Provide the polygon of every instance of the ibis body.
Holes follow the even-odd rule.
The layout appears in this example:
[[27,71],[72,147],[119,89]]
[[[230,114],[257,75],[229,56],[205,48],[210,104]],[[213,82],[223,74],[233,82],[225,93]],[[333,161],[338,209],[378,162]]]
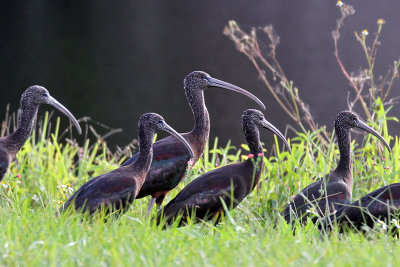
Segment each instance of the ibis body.
[[152,161],[153,155],[152,143],[155,131],[160,130],[164,131],[174,136],[177,140],[181,141],[188,150],[189,160],[194,156],[190,146],[183,137],[168,125],[160,115],[153,113],[146,113],[140,117],[138,128],[139,150],[138,156],[135,161],[128,165],[120,167],[108,173],[101,175],[90,180],[77,190],[68,200],[60,211],[66,210],[72,204],[77,211],[93,214],[103,208],[107,213],[115,211],[120,212],[126,211],[129,206],[136,197],[142,186]]
[[321,216],[325,216],[327,213],[331,213],[343,205],[351,203],[353,186],[351,147],[350,128],[358,128],[364,130],[378,137],[390,151],[389,146],[380,134],[365,123],[359,119],[357,115],[349,111],[343,111],[338,114],[335,120],[335,130],[339,147],[340,155],[340,159],[336,169],[303,189],[284,210],[282,214],[287,223],[292,222],[293,219],[298,219],[302,222],[305,222],[308,215],[313,212],[317,213]]
[[228,165],[206,173],[197,178],[190,183],[172,200],[159,212],[157,220],[159,224],[163,217],[166,219],[166,224],[171,224],[173,220],[179,216],[182,216],[180,225],[184,224],[189,216],[204,220],[210,219],[224,212],[224,202],[228,209],[235,208],[254,188],[258,184],[264,166],[263,153],[263,149],[260,140],[259,131],[258,127],[262,127],[271,131],[283,140],[287,146],[289,146],[286,140],[280,132],[270,123],[266,120],[260,111],[251,109],[244,112],[242,118],[242,125],[246,141],[250,149],[251,156],[243,162]]

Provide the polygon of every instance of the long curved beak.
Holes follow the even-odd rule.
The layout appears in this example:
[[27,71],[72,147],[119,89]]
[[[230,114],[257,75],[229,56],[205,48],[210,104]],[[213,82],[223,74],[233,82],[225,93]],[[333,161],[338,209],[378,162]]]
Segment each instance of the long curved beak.
[[166,123],[164,121],[163,126],[163,130],[168,133],[175,137],[183,143],[186,147],[190,154],[190,157],[193,158],[194,158],[194,153],[191,147],[185,139],[177,132],[170,126]]
[[82,132],[81,128],[77,120],[76,119],[69,110],[60,103],[55,99],[53,97],[49,96],[48,99],[48,103],[56,108],[69,118],[73,123],[77,130],[80,135]]
[[391,149],[389,145],[384,139],[381,135],[372,128],[369,126],[364,122],[360,120],[357,120],[357,128],[359,128],[368,132],[372,134],[378,138],[387,148],[391,153]]
[[265,105],[263,104],[261,100],[256,97],[256,96],[245,90],[239,87],[229,83],[225,82],[221,80],[210,77],[208,77],[207,80],[209,84],[209,86],[212,86],[226,89],[240,93],[248,97],[254,101],[264,110],[266,109]]
[[291,154],[291,149],[286,139],[282,133],[273,125],[265,119],[261,122],[261,126],[264,128],[269,130],[279,137],[284,142],[288,149]]

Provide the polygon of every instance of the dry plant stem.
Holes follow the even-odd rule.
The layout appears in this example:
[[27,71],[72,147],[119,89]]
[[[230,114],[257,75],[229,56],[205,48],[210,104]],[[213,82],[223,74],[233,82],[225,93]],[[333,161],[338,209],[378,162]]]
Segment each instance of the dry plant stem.
[[[340,35],[340,30],[346,17],[354,14],[354,10],[352,6],[341,3],[340,7],[341,17],[337,21],[336,29],[332,33],[334,41],[334,54],[341,70],[352,86],[356,93],[356,97],[351,102],[348,96],[348,106],[350,110],[353,108],[357,101],[359,100],[369,121],[374,122],[379,98],[384,106],[392,105],[394,102],[394,98],[387,100],[395,79],[399,77],[398,72],[399,64],[399,60],[395,61],[383,78],[379,84],[377,84],[374,75],[374,69],[378,48],[380,44],[379,39],[385,22],[382,18],[377,20],[378,27],[377,31],[370,47],[367,44],[367,38],[368,32],[365,28],[360,34],[356,32],[354,34],[357,40],[360,44],[363,50],[368,65],[367,69],[360,71],[360,74],[356,75],[348,73],[339,57],[338,48],[338,42]],[[369,88],[369,93],[363,97],[362,92],[366,84]],[[369,100],[369,106],[365,103]]]
[[[385,23],[383,19],[378,19],[378,29],[376,33],[371,47],[367,47],[366,38],[368,31],[364,29],[361,34],[355,32],[355,36],[357,40],[361,45],[363,49],[368,65],[368,70],[364,71],[369,74],[366,75],[366,79],[369,83],[370,87],[369,98],[370,96],[370,107],[373,111],[372,117],[375,117],[376,111],[374,105],[378,99],[377,100],[376,94],[379,89],[380,93],[380,97],[383,105],[388,105],[394,102],[392,98],[387,101],[386,100],[392,88],[394,79],[398,78],[398,71],[399,65],[398,61],[394,61],[393,68],[388,71],[385,75],[383,80],[379,85],[375,84],[374,75],[374,68],[378,47],[380,44],[379,39],[382,29],[384,23]],[[388,78],[390,75],[392,72],[390,81],[388,83]]]
[[268,81],[266,77],[263,73],[255,59],[253,57],[249,57],[250,60],[253,64],[259,74],[259,76],[270,91],[273,96],[275,99],[288,115],[295,121],[299,123],[300,122],[298,118],[294,115],[293,116],[293,112],[288,109],[280,99],[273,89],[271,85]]
[[[368,49],[365,41],[366,37],[367,36],[363,35],[362,38],[359,38],[358,34],[356,33],[357,38],[360,42],[362,46],[369,68],[368,67],[369,79],[370,77],[371,85],[370,92],[373,100],[375,100],[375,91],[373,77],[374,79],[373,72],[373,66],[374,68],[372,61],[371,56],[375,57],[376,55],[372,54],[372,52],[377,50],[372,49],[371,52],[372,56],[368,53]],[[375,36],[378,36],[379,32],[378,34]]]
[[9,128],[10,117],[9,116],[9,106],[11,105],[7,104],[6,109],[6,113],[4,121],[3,120],[0,134],[0,137],[2,137],[9,134],[7,131]]
[[[276,56],[275,50],[276,46],[279,42],[279,38],[273,34],[273,29],[272,25],[268,25],[270,26],[264,27],[264,31],[267,35],[271,42],[270,49],[271,47],[270,55],[274,62],[277,67],[275,68],[268,62],[262,54],[256,36],[255,29],[252,29],[252,35],[254,38],[254,53],[259,60],[270,70],[273,75],[278,77],[284,84],[288,83],[285,73],[276,59],[275,54]],[[266,77],[253,56],[247,55],[252,57],[251,60],[254,65],[259,73],[262,79],[275,98],[289,116],[298,123],[301,123],[300,115],[299,115],[296,103],[292,96],[292,102],[295,106],[296,111],[284,94],[281,94],[287,105],[284,105],[276,94]]]
[[391,89],[393,85],[394,80],[399,78],[399,75],[398,70],[400,66],[400,59],[396,60],[398,61],[394,61],[393,66],[393,71],[392,76],[390,81],[386,92],[383,98],[382,97],[382,101],[385,101],[388,96]]
[[[299,125],[302,131],[306,133],[307,129],[303,126],[300,110],[302,111],[304,119],[310,129],[318,133],[318,137],[323,144],[327,145],[326,141],[319,131],[317,126],[314,121],[308,106],[302,100],[299,96],[297,88],[293,88],[293,82],[288,80],[283,70],[276,57],[276,47],[279,43],[279,38],[274,32],[272,25],[267,26],[262,29],[269,39],[270,43],[268,57],[272,60],[267,60],[267,58],[261,51],[255,28],[251,29],[250,33],[247,33],[242,30],[235,21],[230,21],[224,30],[224,34],[228,36],[236,45],[238,51],[246,55],[258,72],[259,76],[274,98],[285,112]],[[263,67],[270,71],[274,80],[278,78],[279,82],[274,86],[267,78]],[[329,138],[327,132],[323,131],[325,137]]]
[[364,100],[362,96],[361,97],[361,92],[357,84],[352,78],[347,71],[342,62],[339,56],[338,49],[338,40],[340,36],[340,30],[343,25],[344,21],[347,16],[352,15],[356,12],[355,11],[353,7],[349,5],[343,4],[340,8],[341,13],[341,17],[337,21],[336,28],[332,33],[332,34],[334,41],[334,55],[338,63],[340,68],[347,80],[348,80],[355,91],[365,113],[368,118],[368,120],[372,120],[372,117]]
[[[224,34],[230,37],[231,40],[235,42],[237,49],[242,53],[246,55],[253,64],[259,73],[260,77],[271,93],[275,99],[284,110],[293,120],[298,121],[298,119],[290,106],[288,107],[284,104],[266,77],[264,72],[258,64],[257,59],[259,59],[272,73],[275,77],[277,76],[281,78],[273,66],[266,60],[263,57],[260,50],[256,35],[256,31],[253,27],[250,34],[248,34],[240,29],[236,22],[230,21],[228,26],[226,26],[224,30]],[[283,94],[282,98],[285,102],[289,103]]]
[[[375,35],[375,38],[372,45],[372,48],[367,47],[366,40],[366,34],[364,34],[364,30],[360,36],[356,31],[355,34],[356,38],[360,43],[363,49],[368,65],[368,73],[370,81],[371,88],[370,89],[370,94],[372,98],[372,102],[376,100],[375,91],[378,89],[375,85],[374,79],[374,75],[373,71],[377,52],[377,49],[379,45],[379,41],[378,41],[382,27],[382,24],[378,24],[378,31]],[[383,90],[383,88],[381,88],[381,93]]]

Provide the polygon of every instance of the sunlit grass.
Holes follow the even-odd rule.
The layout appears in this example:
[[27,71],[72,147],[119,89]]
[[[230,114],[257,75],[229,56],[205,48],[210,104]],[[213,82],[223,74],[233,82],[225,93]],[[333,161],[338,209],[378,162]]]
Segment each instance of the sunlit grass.
[[[58,209],[76,189],[92,177],[117,168],[122,160],[110,157],[104,144],[87,140],[80,147],[74,141],[59,140],[57,124],[50,134],[44,130],[35,133],[27,142],[1,184],[0,223],[0,263],[7,266],[24,265],[34,266],[61,265],[106,265],[110,266],[121,265],[160,266],[185,265],[189,266],[270,265],[284,266],[341,264],[346,265],[396,265],[400,264],[399,244],[397,239],[388,235],[378,226],[366,234],[354,232],[323,234],[311,222],[302,228],[297,224],[295,236],[292,230],[278,215],[291,198],[314,179],[323,175],[335,168],[338,160],[338,150],[332,138],[327,149],[315,146],[319,141],[315,134],[300,134],[291,140],[292,153],[275,148],[266,151],[265,168],[260,184],[238,207],[227,215],[221,224],[215,226],[210,223],[193,224],[180,228],[161,229],[145,216],[149,198],[136,200],[129,211],[119,219],[111,219],[104,223],[101,216],[88,221],[75,214],[56,215]],[[400,145],[397,137],[392,140],[393,154],[381,148],[377,139],[366,136],[362,146],[353,141],[354,157],[354,200],[363,195],[386,184],[397,182],[400,163]],[[216,167],[243,160],[248,153],[246,144],[237,149],[229,144],[221,145],[216,138],[207,148],[204,156],[193,169],[187,178],[167,198],[165,203],[173,197],[188,183],[199,175]],[[383,131],[386,139],[390,139],[387,132]]]

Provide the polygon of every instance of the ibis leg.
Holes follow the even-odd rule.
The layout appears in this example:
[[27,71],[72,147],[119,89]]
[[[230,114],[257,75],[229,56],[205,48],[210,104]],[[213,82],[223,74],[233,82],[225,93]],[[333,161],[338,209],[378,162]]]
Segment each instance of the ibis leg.
[[151,213],[152,208],[154,205],[156,198],[152,197],[149,203],[147,211],[147,215],[148,217]]
[[168,192],[169,191],[164,191],[166,192],[161,192],[163,193],[159,195],[156,199],[157,208],[158,212],[161,210],[162,203],[165,197]]

